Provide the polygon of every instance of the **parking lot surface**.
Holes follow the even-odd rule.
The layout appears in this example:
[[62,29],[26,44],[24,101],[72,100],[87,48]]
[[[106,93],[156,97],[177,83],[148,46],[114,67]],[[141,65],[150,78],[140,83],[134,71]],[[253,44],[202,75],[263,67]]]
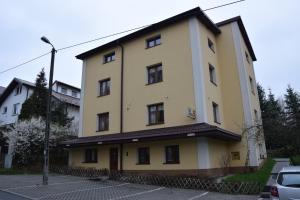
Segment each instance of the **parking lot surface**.
[[[173,188],[168,188],[156,186],[136,184],[112,181],[95,181],[84,178],[71,176],[53,175],[49,176],[49,185],[45,186],[41,185],[42,179],[42,175],[2,175],[0,178],[0,199],[13,199],[20,200],[24,199],[41,200],[117,200],[121,199],[134,200],[164,200],[168,199],[177,200],[194,200],[201,199],[210,200],[214,199],[223,200],[251,200],[258,199],[258,196],[238,195],[231,195],[197,190],[193,190]],[[13,195],[16,198],[12,198]]]

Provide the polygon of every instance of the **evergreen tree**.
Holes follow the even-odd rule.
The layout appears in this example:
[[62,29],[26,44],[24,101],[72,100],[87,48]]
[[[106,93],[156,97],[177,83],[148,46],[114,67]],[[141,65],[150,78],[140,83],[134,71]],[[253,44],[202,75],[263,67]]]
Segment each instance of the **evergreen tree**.
[[[47,100],[48,96],[47,81],[45,77],[45,73],[43,68],[40,73],[37,76],[35,84],[35,87],[33,91],[33,94],[23,103],[20,115],[19,116],[19,120],[29,120],[33,118],[37,118],[41,117],[44,121],[46,119],[47,107]],[[73,119],[68,117],[68,112],[67,114],[66,105],[62,102],[56,102],[60,100],[54,100],[54,98],[52,98],[52,104],[51,121],[61,126],[70,126]]]
[[65,126],[69,127],[71,124],[74,117],[70,118],[68,116],[67,107],[66,109],[66,104],[61,102],[56,102],[58,103],[54,104],[54,108],[52,112],[52,122],[57,124],[61,126]]
[[[283,135],[284,126],[283,128],[284,120],[284,113],[282,108],[278,100],[276,100],[274,95],[270,89],[267,98],[264,90],[259,84],[258,87],[258,93],[262,115],[262,119],[265,138],[266,145],[267,149],[274,149],[283,147],[285,144],[286,139],[284,133]],[[276,140],[273,139],[276,138]]]
[[33,94],[23,103],[20,115],[19,116],[19,120],[28,120],[32,118],[33,117],[37,118],[41,117],[44,119],[46,118],[47,100],[48,91],[47,90],[47,81],[45,77],[45,73],[43,68],[40,73],[37,76],[35,84],[35,87],[33,91]]
[[287,92],[285,95],[285,105],[287,125],[289,128],[293,128],[298,130],[299,132],[300,130],[300,98],[299,94],[295,92],[293,88],[292,89],[290,85],[288,85],[288,87],[286,91]]

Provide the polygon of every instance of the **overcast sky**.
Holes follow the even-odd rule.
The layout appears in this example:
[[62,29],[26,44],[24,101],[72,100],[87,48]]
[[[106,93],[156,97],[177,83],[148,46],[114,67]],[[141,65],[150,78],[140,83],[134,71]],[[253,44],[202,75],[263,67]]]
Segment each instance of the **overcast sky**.
[[[102,1],[98,0],[52,0],[44,1],[28,0],[24,1],[14,0],[1,0],[0,13],[0,71],[21,63],[51,50],[49,45],[41,42],[40,37],[44,35],[58,48],[121,31],[157,22],[198,6],[204,9],[217,6],[234,0],[154,0],[149,1],[137,0]],[[242,17],[258,60],[255,64],[256,79],[266,88],[271,88],[276,95],[283,95],[288,84],[300,92],[300,59],[298,54],[300,43],[299,39],[300,27],[299,12],[300,0],[286,0],[282,1],[266,0],[247,0],[241,3],[205,12],[215,23],[238,15]],[[81,83],[81,61],[76,59],[75,55],[98,46],[115,38],[111,38],[56,53],[54,80],[59,80],[80,87]],[[7,86],[14,77],[34,82],[37,73],[44,67],[48,75],[50,60],[50,54],[40,59],[6,73],[0,74],[0,86]]]

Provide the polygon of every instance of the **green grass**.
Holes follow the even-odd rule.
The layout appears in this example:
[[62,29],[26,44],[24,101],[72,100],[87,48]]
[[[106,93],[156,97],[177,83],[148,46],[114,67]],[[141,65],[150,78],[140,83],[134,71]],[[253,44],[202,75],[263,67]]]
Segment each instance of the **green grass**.
[[8,169],[0,168],[0,175],[9,175],[24,174],[39,174],[36,172],[28,171],[28,170],[12,169]]
[[292,164],[295,165],[300,165],[300,155],[296,155],[298,156],[292,156],[290,159]]
[[274,160],[269,158],[270,159],[267,159],[263,166],[258,170],[254,172],[237,174],[229,177],[224,181],[232,181],[237,182],[235,181],[242,182],[258,182],[262,184],[263,185],[265,185],[268,180],[269,177],[275,162]]

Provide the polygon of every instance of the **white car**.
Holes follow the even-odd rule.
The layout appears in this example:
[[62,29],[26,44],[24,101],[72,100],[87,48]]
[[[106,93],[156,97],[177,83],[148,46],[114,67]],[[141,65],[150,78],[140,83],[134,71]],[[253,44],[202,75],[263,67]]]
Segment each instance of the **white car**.
[[288,166],[290,167],[285,167],[279,172],[277,178],[276,183],[275,185],[271,187],[271,199],[274,200],[300,200],[300,166]]

